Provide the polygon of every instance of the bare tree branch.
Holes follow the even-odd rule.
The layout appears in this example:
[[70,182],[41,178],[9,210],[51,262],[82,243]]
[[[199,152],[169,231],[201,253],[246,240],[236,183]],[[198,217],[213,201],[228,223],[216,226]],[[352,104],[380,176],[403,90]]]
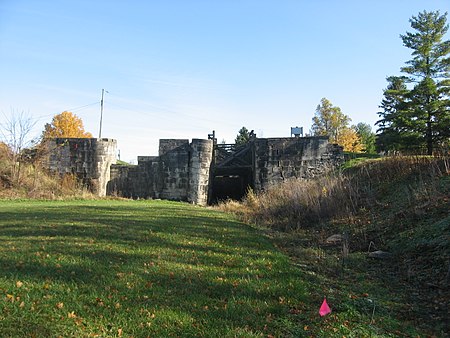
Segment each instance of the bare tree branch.
[[36,123],[29,114],[23,111],[19,112],[12,110],[9,115],[3,113],[4,121],[6,122],[0,123],[0,139],[9,149],[9,151],[12,169],[11,175],[13,181],[18,180],[19,176],[20,167],[18,164],[19,157],[23,149],[31,145],[33,140],[30,138],[30,134]]

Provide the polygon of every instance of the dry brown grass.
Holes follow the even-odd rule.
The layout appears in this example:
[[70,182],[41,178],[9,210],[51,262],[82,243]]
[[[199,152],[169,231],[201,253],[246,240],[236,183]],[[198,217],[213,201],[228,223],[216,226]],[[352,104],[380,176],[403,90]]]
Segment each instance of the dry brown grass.
[[79,183],[75,176],[70,174],[60,177],[47,172],[39,166],[26,163],[20,163],[19,174],[13,180],[12,173],[12,165],[3,156],[0,160],[0,198],[7,199],[29,198],[44,199],[86,198],[95,198],[95,196]]
[[232,209],[236,210],[243,216],[245,220],[254,223],[263,224],[283,230],[293,230],[298,228],[309,227],[310,225],[317,224],[332,217],[341,216],[351,213],[356,207],[353,200],[353,190],[349,189],[348,178],[343,175],[337,175],[335,176],[328,176],[313,180],[289,180],[279,185],[271,187],[263,193],[257,195],[252,191],[249,192],[243,202],[239,205],[235,202],[230,202],[224,203],[223,207],[230,208],[230,203]]
[[434,178],[450,173],[449,159],[430,157],[417,156],[413,157],[391,157],[374,160],[370,160],[342,172],[335,172],[323,177],[310,180],[294,179],[272,187],[259,195],[250,190],[243,202],[229,201],[220,204],[219,208],[239,215],[243,221],[259,224],[286,231],[316,226],[333,219],[352,219],[362,208],[366,209],[376,205],[383,196],[384,191],[392,186],[397,181],[402,180],[405,188],[398,193],[411,205],[425,199],[431,199],[435,195],[437,182]]

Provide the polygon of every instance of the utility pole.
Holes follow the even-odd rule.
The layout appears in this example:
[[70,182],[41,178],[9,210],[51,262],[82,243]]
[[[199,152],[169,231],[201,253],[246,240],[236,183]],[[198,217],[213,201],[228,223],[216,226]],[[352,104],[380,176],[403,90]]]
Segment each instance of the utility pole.
[[103,109],[104,101],[104,94],[105,92],[108,93],[108,91],[106,91],[103,89],[102,88],[101,104],[101,110],[100,123],[99,134],[99,138],[101,138],[102,124]]

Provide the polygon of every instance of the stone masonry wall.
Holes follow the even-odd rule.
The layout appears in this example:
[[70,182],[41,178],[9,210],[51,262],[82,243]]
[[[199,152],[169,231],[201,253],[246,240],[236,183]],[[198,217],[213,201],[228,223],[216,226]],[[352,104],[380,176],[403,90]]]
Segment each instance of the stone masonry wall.
[[132,198],[156,198],[186,201],[196,204],[207,205],[209,182],[209,174],[213,149],[213,140],[194,139],[191,144],[188,140],[160,139],[159,156],[138,156],[138,165],[112,165],[111,170],[111,179],[108,185],[108,194]]
[[161,189],[162,180],[159,180],[159,156],[138,156],[138,165],[111,165],[111,178],[107,185],[107,195],[119,196],[133,199],[141,198],[145,199],[152,198],[159,198],[159,193]]
[[164,199],[186,201],[188,195],[189,173],[189,153],[190,147],[189,140],[185,139],[175,140],[177,139],[161,139],[159,147],[159,174],[161,176],[157,178],[162,189],[159,195],[159,198]]
[[191,143],[189,169],[189,178],[188,201],[195,204],[206,205],[208,201],[208,195],[210,179],[210,169],[213,156],[213,149],[214,145],[212,140],[193,139]]
[[116,163],[116,153],[117,145],[116,140],[104,138],[100,139],[92,138],[57,138],[48,140],[47,144],[48,150],[48,160],[47,167],[52,171],[62,176],[66,174],[72,174],[95,194],[102,196],[106,196],[106,188],[107,184],[110,180],[110,168],[112,164]]
[[[138,156],[138,165],[115,165],[116,141],[111,139],[81,139],[61,138],[50,140],[48,144],[49,149],[48,164],[49,169],[62,175],[73,174],[93,192],[100,196],[109,195],[116,195],[131,198],[155,198],[185,201],[202,205],[206,205],[212,185],[211,169],[214,147],[213,140],[193,139],[191,143],[186,139],[160,139],[159,156]],[[250,183],[258,191],[263,191],[268,187],[290,178],[308,178],[323,174],[329,168],[335,166],[343,161],[342,147],[328,143],[328,137],[304,137],[300,138],[281,138],[255,139],[252,146],[253,178]]]
[[272,185],[276,184],[290,178],[310,178],[322,174],[330,167],[335,166],[343,160],[342,147],[328,143],[328,137],[304,137],[300,138],[279,138],[255,139],[255,191],[261,191]]

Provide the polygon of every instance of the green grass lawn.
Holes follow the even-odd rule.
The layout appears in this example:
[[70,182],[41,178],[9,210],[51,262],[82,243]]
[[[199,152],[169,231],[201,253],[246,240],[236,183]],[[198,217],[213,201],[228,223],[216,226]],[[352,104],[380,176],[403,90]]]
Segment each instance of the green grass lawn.
[[[309,267],[283,254],[261,231],[241,223],[224,213],[183,203],[159,201],[98,200],[94,201],[3,201],[0,206],[0,337],[294,337],[372,337],[417,336],[413,323],[406,323],[396,320],[394,308],[378,300],[384,290],[363,277],[353,283],[340,279],[338,261],[335,277],[331,280],[314,268],[324,257],[322,252],[311,252],[310,257],[317,258]],[[328,298],[333,313],[323,318],[317,314],[324,296]]]
[[295,312],[308,297],[299,271],[291,266],[287,257],[276,250],[270,242],[251,228],[222,213],[186,204],[160,201],[0,201],[0,297],[0,332],[2,337],[15,336],[55,337],[59,336],[212,337],[298,336],[305,326],[296,319]]

